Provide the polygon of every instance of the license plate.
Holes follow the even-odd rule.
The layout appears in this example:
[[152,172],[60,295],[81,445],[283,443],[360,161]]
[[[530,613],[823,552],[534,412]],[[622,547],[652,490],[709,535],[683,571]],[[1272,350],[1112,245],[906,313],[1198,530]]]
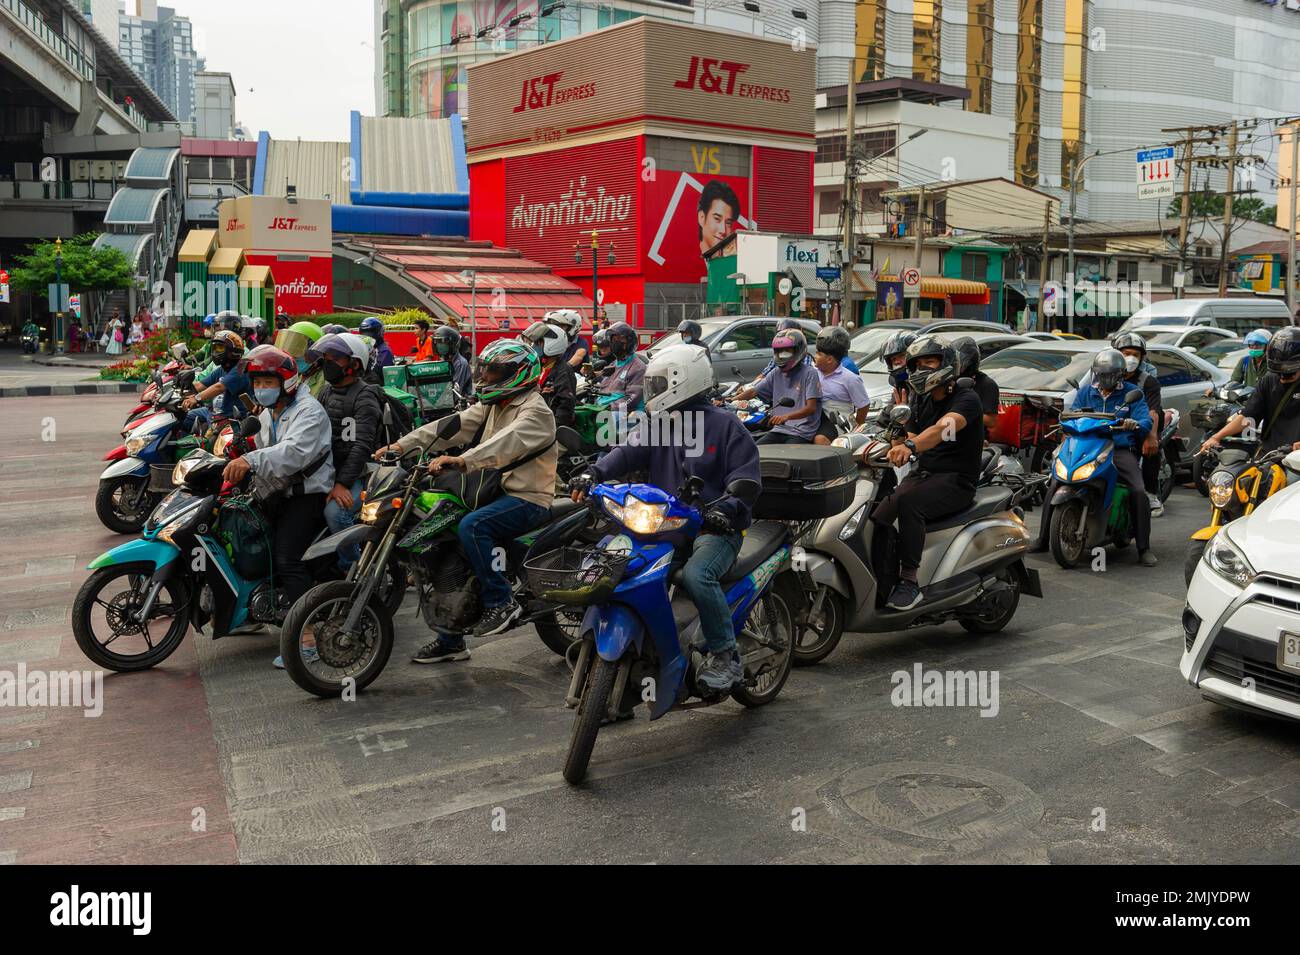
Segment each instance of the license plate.
[[1277,662],[1279,668],[1288,672],[1300,674],[1300,634],[1281,632],[1279,638]]

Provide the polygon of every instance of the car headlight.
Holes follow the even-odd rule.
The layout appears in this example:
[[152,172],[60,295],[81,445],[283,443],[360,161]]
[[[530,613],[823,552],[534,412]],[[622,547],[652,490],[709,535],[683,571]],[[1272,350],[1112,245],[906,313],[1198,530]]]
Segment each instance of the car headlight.
[[1055,462],[1054,468],[1057,477],[1063,480],[1068,480],[1068,470],[1064,462],[1059,457]]
[[395,510],[400,509],[403,503],[401,497],[390,497],[364,503],[360,509],[359,519],[363,524],[375,524],[381,515],[390,509]]
[[1216,534],[1211,540],[1204,553],[1204,560],[1211,569],[1224,579],[1240,587],[1245,587],[1255,578],[1255,572],[1244,555],[1234,544],[1225,529]]
[[150,435],[126,438],[125,447],[129,456],[137,456],[143,452],[154,440],[154,436]]
[[1085,464],[1076,469],[1073,474],[1072,479],[1074,482],[1084,481],[1090,478],[1096,469],[1097,463],[1094,461]]
[[1221,509],[1229,504],[1233,496],[1234,476],[1229,472],[1215,472],[1208,483],[1208,495],[1214,507]]

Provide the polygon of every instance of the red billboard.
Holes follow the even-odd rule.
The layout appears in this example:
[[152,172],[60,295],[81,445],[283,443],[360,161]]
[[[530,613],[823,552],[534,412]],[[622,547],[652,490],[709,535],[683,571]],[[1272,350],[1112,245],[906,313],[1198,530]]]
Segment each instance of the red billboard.
[[333,258],[329,255],[289,259],[275,254],[250,252],[245,254],[245,261],[250,264],[270,266],[276,289],[275,299],[277,314],[296,316],[325,315],[333,312]]
[[[649,282],[695,283],[706,274],[705,251],[735,232],[749,228],[749,181],[747,177],[697,174],[692,172],[660,171],[644,188],[645,254],[643,258],[643,270]],[[734,253],[734,241],[720,253]]]

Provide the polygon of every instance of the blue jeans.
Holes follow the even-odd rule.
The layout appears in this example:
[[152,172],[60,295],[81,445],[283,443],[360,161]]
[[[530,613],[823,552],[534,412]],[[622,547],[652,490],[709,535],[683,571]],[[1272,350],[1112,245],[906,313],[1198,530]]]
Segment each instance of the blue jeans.
[[202,419],[204,431],[210,426],[212,419],[212,412],[210,408],[203,406],[196,406],[187,413],[183,421],[182,430],[184,434],[189,434],[193,433],[196,422]]
[[[358,478],[350,489],[353,500],[353,507],[349,510],[345,510],[332,500],[328,501],[324,509],[324,518],[331,534],[338,533],[355,524],[361,505],[360,494],[365,484],[363,478]],[[340,549],[338,556],[339,567],[346,573],[360,557],[360,544],[354,543]]]
[[732,615],[719,581],[724,577],[734,562],[742,542],[742,535],[738,532],[729,535],[701,534],[695,539],[691,555],[687,560],[683,569],[683,586],[699,610],[702,635],[709,652],[721,652],[735,647],[735,634],[731,619]]
[[484,609],[488,610],[508,603],[511,599],[511,587],[503,572],[505,567],[504,552],[500,560],[495,559],[498,547],[504,548],[510,541],[538,526],[548,514],[548,508],[505,494],[497,500],[465,516],[459,524],[457,533],[461,544],[480,584]]

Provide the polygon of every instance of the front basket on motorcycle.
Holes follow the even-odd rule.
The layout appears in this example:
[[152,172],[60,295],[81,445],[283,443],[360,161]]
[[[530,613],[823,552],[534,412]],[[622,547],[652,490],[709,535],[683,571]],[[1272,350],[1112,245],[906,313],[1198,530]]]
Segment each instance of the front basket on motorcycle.
[[530,591],[544,602],[573,606],[586,606],[607,601],[622,578],[631,555],[587,548],[565,546],[525,561],[523,565]]

